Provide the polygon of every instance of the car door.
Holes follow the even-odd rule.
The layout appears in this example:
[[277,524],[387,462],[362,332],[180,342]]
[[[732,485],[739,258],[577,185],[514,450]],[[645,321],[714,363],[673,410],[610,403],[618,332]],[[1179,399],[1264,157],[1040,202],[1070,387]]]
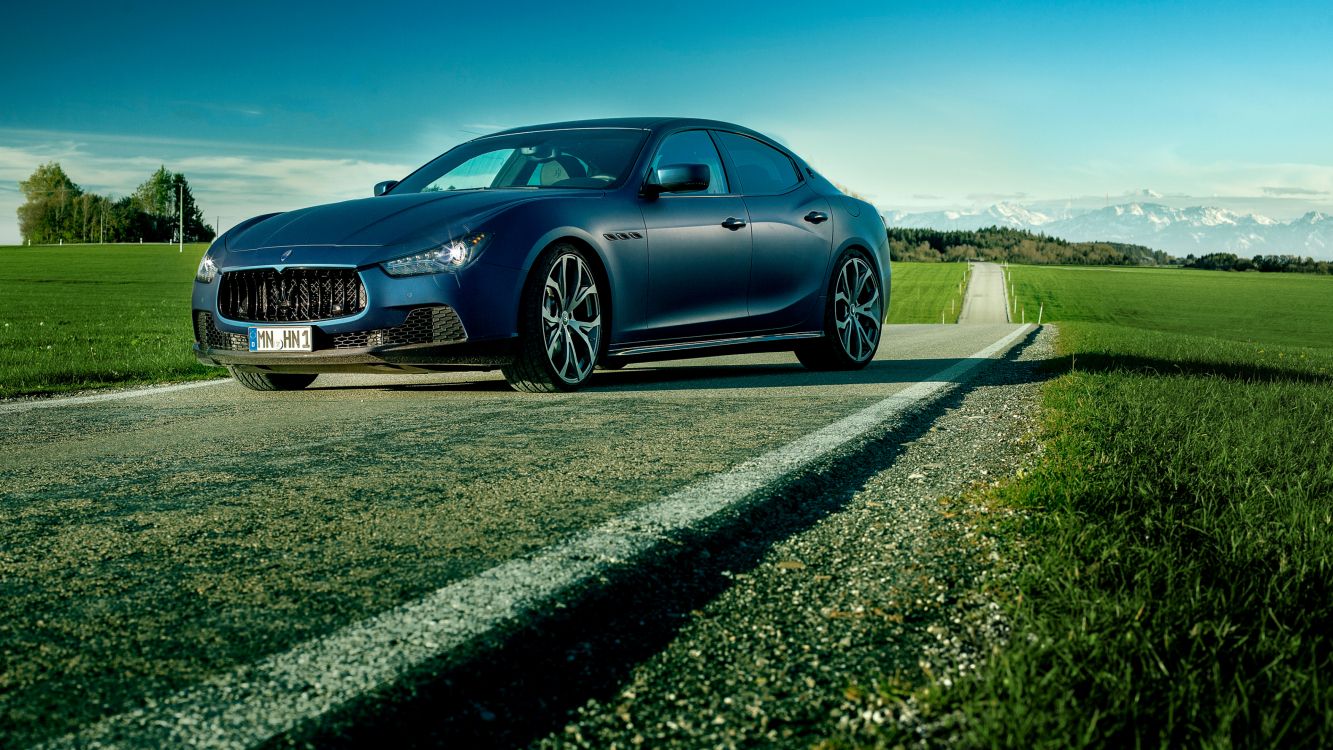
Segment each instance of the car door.
[[664,193],[654,199],[645,199],[642,206],[648,250],[649,280],[646,340],[715,338],[738,332],[746,327],[751,255],[751,235],[745,202],[731,190],[717,149],[706,130],[689,130],[671,134],[663,140],[651,164],[653,169],[670,164],[706,164],[711,172],[709,188],[691,193]]
[[828,200],[814,191],[802,176],[797,165],[788,155],[757,139],[736,133],[718,131],[714,134],[724,150],[731,173],[739,185],[750,218],[752,234],[752,260],[747,302],[750,317],[749,328],[754,331],[819,329],[821,308],[819,301],[825,290],[833,236],[833,219]]

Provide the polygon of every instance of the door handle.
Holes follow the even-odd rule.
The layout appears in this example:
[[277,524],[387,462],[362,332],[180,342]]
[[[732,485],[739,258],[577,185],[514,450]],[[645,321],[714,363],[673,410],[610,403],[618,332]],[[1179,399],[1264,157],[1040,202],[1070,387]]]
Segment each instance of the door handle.
[[826,213],[818,211],[812,211],[804,216],[804,220],[813,224],[819,224],[829,219],[828,215]]
[[722,227],[735,231],[747,226],[747,221],[733,217],[729,217],[721,223]]

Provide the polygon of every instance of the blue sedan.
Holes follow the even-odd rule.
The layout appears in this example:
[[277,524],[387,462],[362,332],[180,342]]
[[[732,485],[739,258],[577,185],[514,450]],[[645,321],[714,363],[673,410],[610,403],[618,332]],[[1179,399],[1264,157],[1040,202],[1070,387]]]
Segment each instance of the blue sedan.
[[884,224],[873,206],[844,194],[788,149],[755,131],[722,122],[692,119],[636,118],[568,122],[507,130],[459,145],[402,179],[376,184],[373,197],[254,217],[233,227],[214,242],[199,264],[192,297],[196,355],[204,364],[226,366],[240,383],[255,390],[303,389],[324,372],[414,373],[464,369],[501,369],[515,389],[533,392],[569,391],[585,384],[596,367],[616,368],[632,362],[750,351],[791,351],[810,369],[854,369],[867,365],[877,349],[889,296],[890,268]]

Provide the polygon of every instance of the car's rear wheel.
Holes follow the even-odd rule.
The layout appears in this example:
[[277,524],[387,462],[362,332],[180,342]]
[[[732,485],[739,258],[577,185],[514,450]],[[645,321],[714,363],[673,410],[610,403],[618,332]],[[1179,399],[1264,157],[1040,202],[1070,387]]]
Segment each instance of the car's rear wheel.
[[272,373],[235,368],[229,368],[232,377],[245,388],[257,391],[291,391],[304,389],[314,382],[318,375],[313,374]]
[[831,280],[825,314],[823,337],[803,344],[795,353],[802,364],[811,369],[822,370],[851,370],[863,368],[872,360],[879,344],[883,319],[883,297],[879,288],[879,277],[867,256],[858,250],[849,250],[840,257]]
[[558,244],[547,250],[536,264],[536,270],[523,290],[519,310],[519,351],[513,363],[502,369],[507,379],[516,390],[535,393],[575,390],[588,379],[602,353],[602,303],[597,278],[582,251],[570,244]]

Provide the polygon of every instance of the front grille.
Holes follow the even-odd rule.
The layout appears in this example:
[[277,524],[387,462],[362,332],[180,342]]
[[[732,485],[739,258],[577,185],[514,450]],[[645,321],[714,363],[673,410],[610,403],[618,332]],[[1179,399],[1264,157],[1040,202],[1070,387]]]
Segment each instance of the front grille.
[[218,329],[213,324],[210,312],[200,311],[196,313],[195,328],[196,341],[210,349],[241,351],[248,351],[248,340],[247,335],[224,332]]
[[340,349],[424,343],[446,343],[466,340],[466,334],[457,313],[449,306],[415,308],[411,311],[403,324],[392,328],[351,332],[332,335],[333,346]]
[[218,297],[219,314],[232,320],[251,322],[304,322],[342,318],[360,313],[366,306],[366,292],[359,275],[354,269],[290,268],[281,272],[273,268],[223,272]]

